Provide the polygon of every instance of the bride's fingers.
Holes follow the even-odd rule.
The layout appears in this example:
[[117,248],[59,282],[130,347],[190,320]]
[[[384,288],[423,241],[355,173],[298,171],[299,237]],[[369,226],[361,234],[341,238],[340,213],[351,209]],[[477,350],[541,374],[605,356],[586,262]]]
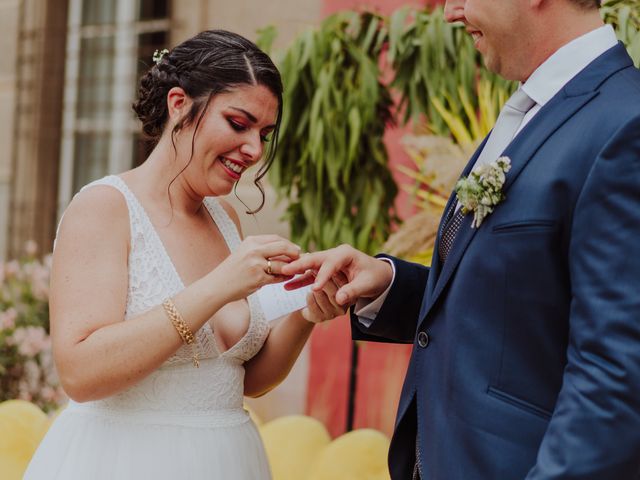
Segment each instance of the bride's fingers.
[[329,280],[323,290],[318,292],[313,292],[315,300],[323,313],[323,318],[327,320],[343,314],[346,310],[344,308],[338,305],[335,299],[335,293],[338,289],[333,282]]
[[264,266],[264,271],[267,277],[267,283],[277,283],[293,279],[292,276],[282,274],[282,267],[288,263],[278,260],[270,259],[266,259]]
[[341,271],[337,271],[332,278],[333,281],[338,288],[338,289],[347,284],[348,283],[348,279],[346,275]]
[[277,255],[279,256],[270,257],[271,260],[276,260],[281,261],[285,263],[289,263],[295,260],[296,259],[285,255]]
[[313,272],[309,271],[308,272],[293,278],[294,279],[288,282],[284,286],[285,290],[294,290],[313,284],[315,280],[315,276]]
[[260,246],[257,250],[257,253],[265,258],[277,259],[283,256],[289,259],[297,259],[300,255],[301,249],[297,246],[288,241],[275,241]]
[[321,323],[324,319],[323,313],[315,298],[313,293],[310,292],[307,296],[307,305],[301,312],[303,317],[308,321],[314,323]]
[[330,298],[334,298],[339,288],[336,283],[336,281],[333,277],[328,280],[320,291],[314,293],[319,293],[323,292],[324,293]]
[[326,293],[329,299],[335,308],[339,310],[343,310],[343,307],[338,303],[336,299],[336,295],[339,289],[348,282],[346,276],[342,272],[338,272],[327,281],[319,292],[323,292]]

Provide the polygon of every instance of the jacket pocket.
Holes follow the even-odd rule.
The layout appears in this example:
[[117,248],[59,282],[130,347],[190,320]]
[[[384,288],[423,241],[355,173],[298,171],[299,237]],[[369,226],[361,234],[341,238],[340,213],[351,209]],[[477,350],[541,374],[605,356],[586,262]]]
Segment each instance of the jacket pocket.
[[557,226],[556,222],[552,220],[545,220],[541,219],[539,220],[527,220],[505,223],[499,224],[492,227],[492,232],[497,234],[504,233],[536,232],[542,232],[555,230]]
[[552,412],[510,394],[491,386],[489,386],[487,390],[487,394],[499,400],[509,404],[519,409],[547,420],[551,419]]

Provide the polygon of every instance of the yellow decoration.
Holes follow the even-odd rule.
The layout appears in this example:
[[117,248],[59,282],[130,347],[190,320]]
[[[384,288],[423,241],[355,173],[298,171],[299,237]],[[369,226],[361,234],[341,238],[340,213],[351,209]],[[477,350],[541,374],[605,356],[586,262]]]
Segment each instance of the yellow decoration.
[[25,461],[22,459],[12,457],[12,456],[0,453],[0,466],[1,478],[4,480],[21,480],[28,464],[29,460]]
[[0,404],[0,470],[3,480],[20,479],[30,460],[48,428],[48,417],[37,406],[22,400],[10,400]]
[[310,417],[301,415],[293,415],[278,418],[263,425],[260,430],[264,442],[267,455],[272,470],[273,480],[302,480],[308,478],[309,469],[318,455],[329,443],[331,439],[326,429],[322,423]]
[[387,456],[390,441],[385,435],[378,431],[370,429],[360,429],[345,434],[335,440],[319,454],[309,472],[308,480],[388,480],[390,477],[387,464]]

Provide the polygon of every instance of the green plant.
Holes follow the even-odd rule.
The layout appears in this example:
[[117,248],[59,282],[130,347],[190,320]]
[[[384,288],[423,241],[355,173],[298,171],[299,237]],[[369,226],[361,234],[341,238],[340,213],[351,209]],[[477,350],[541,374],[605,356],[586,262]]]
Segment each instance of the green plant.
[[640,67],[640,0],[609,0],[604,2],[601,11],[604,21],[614,26],[619,40],[623,42],[633,60],[636,67]]
[[287,215],[291,228],[292,238],[306,248],[325,249],[345,241],[367,252],[374,252],[387,238],[394,215],[393,204],[397,189],[387,165],[388,159],[383,140],[384,129],[391,119],[391,96],[386,86],[381,83],[378,61],[387,36],[384,18],[371,13],[344,12],[327,18],[318,29],[306,31],[289,47],[280,64],[285,89],[283,118],[277,159],[271,171],[270,178],[275,187],[289,199]]
[[445,21],[442,7],[431,10],[416,11],[406,8],[399,9],[390,16],[389,29],[389,46],[388,59],[395,74],[392,86],[400,95],[399,107],[404,113],[404,121],[427,122],[432,133],[439,135],[451,135],[450,122],[436,102],[446,103],[450,114],[462,121],[465,128],[473,128],[474,115],[469,112],[478,112],[479,104],[477,93],[478,82],[491,85],[496,94],[491,97],[490,110],[500,110],[502,103],[515,88],[515,83],[507,81],[485,69],[471,38],[460,23],[450,24]]

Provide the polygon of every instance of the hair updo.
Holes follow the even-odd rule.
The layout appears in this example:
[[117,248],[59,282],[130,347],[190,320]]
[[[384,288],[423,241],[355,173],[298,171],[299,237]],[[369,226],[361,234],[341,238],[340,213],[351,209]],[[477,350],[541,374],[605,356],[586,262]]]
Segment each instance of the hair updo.
[[132,106],[142,124],[143,133],[155,145],[160,139],[168,120],[167,94],[172,87],[181,87],[193,101],[192,107],[183,119],[174,127],[172,135],[186,125],[196,122],[196,131],[211,99],[217,94],[229,91],[235,86],[248,85],[262,85],[269,89],[278,100],[278,113],[270,147],[265,162],[256,175],[255,183],[262,193],[262,204],[253,213],[261,208],[264,203],[264,193],[259,181],[265,175],[273,160],[277,147],[277,141],[282,115],[282,96],[283,88],[280,74],[270,58],[252,42],[237,34],[223,30],[208,30],[200,33],[177,46],[167,53],[141,77],[137,100]]

